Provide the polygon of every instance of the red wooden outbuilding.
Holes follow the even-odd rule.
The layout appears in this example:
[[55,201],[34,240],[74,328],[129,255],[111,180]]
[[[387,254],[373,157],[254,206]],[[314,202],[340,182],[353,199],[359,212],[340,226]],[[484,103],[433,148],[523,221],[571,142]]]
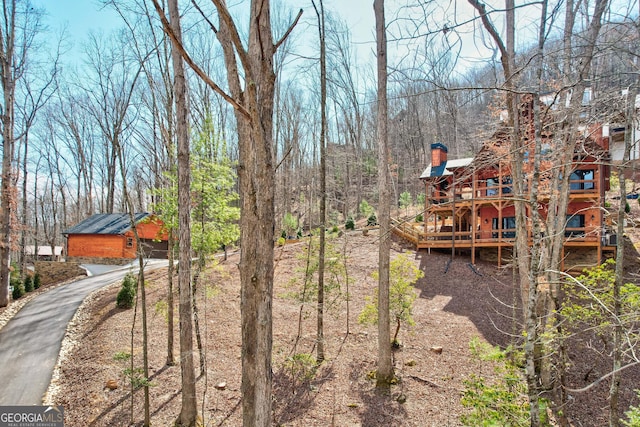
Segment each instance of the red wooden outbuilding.
[[[131,259],[136,258],[139,248],[134,235],[130,213],[115,213],[113,214],[95,214],[63,232],[67,240],[67,258],[102,258]],[[134,218],[137,232],[145,258],[167,258],[168,244],[167,234],[163,230],[163,223],[157,216],[147,213],[135,213]]]

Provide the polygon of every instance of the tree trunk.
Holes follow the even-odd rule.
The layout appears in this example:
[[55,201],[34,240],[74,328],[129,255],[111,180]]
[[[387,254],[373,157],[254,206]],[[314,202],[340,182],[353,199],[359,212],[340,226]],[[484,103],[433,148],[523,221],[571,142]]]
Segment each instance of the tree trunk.
[[15,197],[13,189],[13,174],[12,163],[14,156],[15,145],[14,134],[14,117],[15,83],[13,72],[13,62],[15,34],[16,0],[4,2],[3,6],[5,19],[4,25],[0,33],[0,41],[2,53],[0,61],[3,96],[3,110],[1,115],[3,144],[1,185],[0,194],[0,308],[8,305],[10,301],[10,258],[12,242],[12,234],[11,219],[13,211],[13,202]]
[[[172,59],[174,74],[174,92],[175,96],[178,176],[178,220],[179,272],[178,276],[179,298],[180,361],[182,384],[182,394],[181,411],[176,423],[181,426],[196,426],[197,408],[193,351],[193,319],[192,302],[191,269],[190,200],[190,150],[187,95],[187,89],[182,56],[175,42],[172,49]],[[181,33],[180,18],[177,0],[170,0],[168,4],[169,8],[171,29],[180,43]]]
[[377,75],[378,79],[377,98],[377,126],[378,148],[378,187],[379,191],[378,220],[380,225],[378,269],[379,273],[378,290],[378,352],[377,387],[388,390],[394,376],[394,371],[392,363],[390,332],[389,286],[390,264],[390,195],[389,191],[390,183],[389,168],[387,90],[387,50],[384,7],[384,0],[374,0],[374,9],[376,24],[377,61]]
[[[242,386],[243,424],[247,426],[270,426],[272,417],[272,301],[274,265],[273,239],[275,230],[274,200],[275,174],[273,162],[273,110],[275,79],[273,60],[275,49],[271,32],[269,0],[252,0],[251,5],[248,52],[242,48],[236,28],[223,1],[216,0],[220,21],[218,36],[223,48],[229,86],[233,99],[237,100],[239,105],[234,105],[238,131],[239,159],[238,169],[241,211],[240,226],[241,236],[240,240],[241,250],[239,267],[241,282],[242,376]],[[247,84],[241,87],[237,61],[238,56],[243,67],[244,78]]]
[[624,230],[626,193],[625,174],[630,157],[631,147],[634,143],[633,137],[636,112],[635,102],[638,91],[637,87],[631,87],[627,95],[626,118],[626,127],[624,143],[624,152],[622,162],[618,170],[618,175],[620,179],[620,202],[617,215],[617,232],[618,238],[616,250],[616,257],[615,280],[613,286],[613,304],[614,326],[612,356],[612,373],[609,394],[609,427],[616,427],[620,426],[619,409],[620,372],[618,372],[622,365],[623,349],[624,344],[623,331],[620,318],[622,313],[621,298],[620,291],[624,283]]
[[174,256],[174,235],[173,230],[170,230],[168,234],[168,278],[167,301],[167,357],[166,364],[169,366],[175,366],[174,348],[174,297],[173,293],[174,283],[174,278],[173,278],[175,269],[174,265],[175,261]]
[[317,311],[317,363],[321,363],[325,359],[324,348],[324,331],[323,327],[324,313],[324,294],[325,260],[326,236],[326,204],[327,200],[326,187],[326,130],[327,126],[326,109],[327,94],[326,79],[326,54],[325,31],[325,22],[323,1],[319,0],[317,7],[314,1],[313,4],[317,14],[320,48],[320,77],[321,97],[320,101],[321,111],[320,154],[320,238],[319,245]]

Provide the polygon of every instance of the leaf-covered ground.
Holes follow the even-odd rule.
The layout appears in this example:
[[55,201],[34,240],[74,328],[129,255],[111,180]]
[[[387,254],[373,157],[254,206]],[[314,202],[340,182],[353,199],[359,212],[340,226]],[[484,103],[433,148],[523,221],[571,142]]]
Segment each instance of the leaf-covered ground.
[[[296,289],[291,283],[304,263],[305,242],[295,243],[276,249],[276,275],[273,309],[274,426],[458,426],[465,410],[460,402],[465,380],[472,375],[493,377],[493,365],[471,357],[469,342],[475,337],[495,345],[507,345],[513,333],[517,334],[512,306],[518,298],[514,290],[511,271],[480,262],[472,269],[466,256],[458,256],[451,263],[449,254],[420,252],[413,253],[399,243],[394,243],[393,255],[406,252],[426,274],[416,285],[418,295],[413,314],[416,326],[400,331],[401,348],[393,354],[398,381],[388,396],[377,393],[369,374],[376,369],[376,327],[357,324],[357,318],[364,305],[365,296],[373,294],[376,284],[371,275],[377,264],[377,233],[353,232],[335,240],[336,247],[347,256],[348,287],[341,281],[342,296],[337,297],[325,317],[326,361],[313,373],[299,368],[315,350],[316,307],[310,302],[303,306],[291,296]],[[132,348],[131,329],[135,322],[133,344],[134,370],[142,366],[141,311],[115,309],[115,300],[119,285],[115,284],[91,296],[83,306],[70,329],[48,401],[65,406],[66,426],[122,426],[143,420],[142,389],[131,395],[127,373],[130,361],[122,359]],[[241,394],[240,287],[237,269],[238,255],[233,253],[219,268],[209,273],[198,295],[206,353],[207,374],[198,380],[199,410],[206,426],[241,426]],[[180,366],[166,366],[166,272],[158,271],[149,275],[147,283],[152,424],[158,426],[172,425],[180,409]],[[606,425],[605,383],[600,387],[582,396],[574,397],[566,410],[575,426]],[[629,396],[638,373],[628,372],[623,387]],[[175,353],[179,352],[176,314]],[[578,354],[574,363],[582,363]]]

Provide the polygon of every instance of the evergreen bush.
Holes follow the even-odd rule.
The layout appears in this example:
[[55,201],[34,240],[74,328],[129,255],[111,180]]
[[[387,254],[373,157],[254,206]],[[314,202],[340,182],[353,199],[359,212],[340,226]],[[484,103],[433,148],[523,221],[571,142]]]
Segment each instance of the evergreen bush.
[[415,222],[423,222],[424,220],[423,216],[422,214],[418,214],[415,219]]
[[129,309],[133,307],[135,301],[137,280],[130,272],[124,277],[121,288],[117,296],[116,303],[117,307],[124,309]]
[[346,221],[345,224],[345,229],[348,230],[354,230],[355,228],[355,224],[354,220],[352,216],[349,216]]
[[367,220],[367,226],[373,226],[377,225],[377,218],[375,214],[376,213],[371,213]]
[[25,293],[25,289],[23,284],[20,280],[12,279],[11,282],[13,288],[12,292],[12,296],[13,300],[16,300],[22,297]]
[[624,209],[625,213],[629,214],[631,210],[630,206],[628,202],[625,202],[625,207]]
[[24,288],[27,293],[31,292],[34,290],[34,286],[32,277],[29,275],[28,274],[25,278],[24,283]]
[[33,285],[34,289],[39,289],[41,285],[41,277],[39,273],[35,273],[34,277],[33,278]]

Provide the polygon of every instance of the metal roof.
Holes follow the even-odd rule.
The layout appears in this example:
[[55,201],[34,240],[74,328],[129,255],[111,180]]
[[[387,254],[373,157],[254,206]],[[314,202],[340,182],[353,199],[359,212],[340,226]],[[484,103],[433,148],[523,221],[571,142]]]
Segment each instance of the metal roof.
[[424,179],[432,177],[453,175],[452,169],[455,169],[469,166],[472,162],[474,158],[460,158],[462,159],[447,160],[444,165],[444,167],[440,166],[436,168],[432,168],[431,164],[424,170],[419,179]]
[[[128,213],[116,213],[114,214],[95,214],[63,232],[64,235],[75,234],[94,234],[117,235],[123,234],[131,228],[130,217]],[[149,213],[137,213],[134,215],[136,224],[150,214]]]

